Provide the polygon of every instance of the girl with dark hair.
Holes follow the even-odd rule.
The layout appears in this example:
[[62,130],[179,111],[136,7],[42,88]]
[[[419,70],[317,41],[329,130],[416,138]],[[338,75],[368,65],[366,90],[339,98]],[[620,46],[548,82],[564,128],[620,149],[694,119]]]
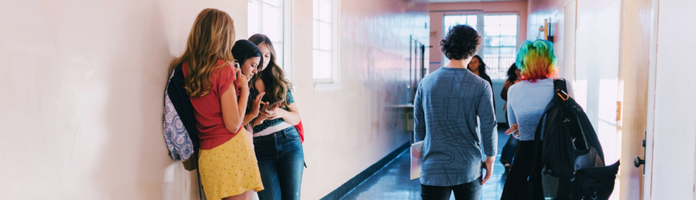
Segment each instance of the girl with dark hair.
[[254,147],[265,190],[258,193],[260,200],[273,200],[277,199],[290,200],[299,200],[304,163],[304,155],[299,132],[294,126],[300,122],[299,112],[291,93],[292,87],[291,83],[285,79],[283,70],[276,63],[275,51],[272,42],[265,34],[255,34],[248,39],[258,46],[263,56],[263,63],[259,67],[260,73],[251,80],[250,97],[253,98],[261,92],[267,93],[262,99],[271,104],[264,107],[257,118],[252,121]]
[[474,55],[467,67],[470,71],[477,75],[488,82],[492,88],[492,83],[491,78],[487,75],[486,70],[486,65],[483,61],[479,55]]
[[[466,68],[483,79],[488,82],[491,88],[491,92],[494,93],[493,88],[492,82],[491,78],[487,75],[486,70],[486,65],[483,61],[479,55],[474,55],[471,59]],[[495,98],[493,98],[493,105],[495,109]]]

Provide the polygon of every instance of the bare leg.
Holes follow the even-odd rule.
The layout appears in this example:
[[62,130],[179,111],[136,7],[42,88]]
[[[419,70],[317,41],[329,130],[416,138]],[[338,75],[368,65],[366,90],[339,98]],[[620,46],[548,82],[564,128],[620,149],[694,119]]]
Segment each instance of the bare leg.
[[224,198],[222,199],[224,200],[253,200],[254,192],[254,190],[250,190],[236,196],[232,196]]

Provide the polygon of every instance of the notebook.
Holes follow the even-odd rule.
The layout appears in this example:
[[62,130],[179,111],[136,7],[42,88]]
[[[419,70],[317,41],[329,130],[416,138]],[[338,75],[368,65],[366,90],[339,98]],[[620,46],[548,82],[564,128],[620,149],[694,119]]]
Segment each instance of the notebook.
[[423,140],[418,142],[414,143],[411,145],[410,152],[411,163],[410,168],[410,179],[412,180],[420,177],[421,175],[421,161],[420,156],[423,144]]

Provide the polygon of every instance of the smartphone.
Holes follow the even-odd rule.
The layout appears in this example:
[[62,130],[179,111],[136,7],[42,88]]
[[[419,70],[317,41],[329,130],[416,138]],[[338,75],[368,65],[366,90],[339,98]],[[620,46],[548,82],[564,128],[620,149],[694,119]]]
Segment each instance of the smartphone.
[[274,103],[270,104],[264,108],[267,110],[271,110],[274,109],[280,105],[284,100],[282,99]]

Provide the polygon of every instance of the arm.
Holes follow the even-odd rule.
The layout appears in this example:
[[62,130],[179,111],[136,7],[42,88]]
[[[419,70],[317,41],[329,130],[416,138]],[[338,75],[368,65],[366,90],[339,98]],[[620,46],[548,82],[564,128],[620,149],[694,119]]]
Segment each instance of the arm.
[[276,108],[277,117],[278,116],[284,120],[286,122],[294,126],[300,123],[300,117],[298,109],[296,103],[291,103],[289,107],[289,111],[281,108]]
[[240,118],[244,118],[248,103],[249,92],[249,88],[248,85],[244,84],[242,84],[241,89],[241,95],[239,96],[238,103],[238,109],[239,107],[238,113],[240,117]]
[[[243,120],[241,113],[240,115],[240,110],[245,110],[245,108],[240,108],[240,104],[237,100],[236,93],[234,87],[234,82],[232,82],[226,91],[223,92],[221,96],[221,106],[223,121],[226,129],[232,133],[237,133],[242,124]],[[244,89],[242,89],[242,96],[244,96]],[[248,88],[245,95],[248,97]],[[243,106],[246,107],[246,105]]]
[[[513,98],[509,98],[508,102],[507,103],[507,107],[508,123],[510,128],[504,132],[508,135],[512,134],[513,137],[518,137],[519,135],[519,129],[518,124],[517,124],[515,115],[514,110],[512,107]],[[511,97],[510,93],[512,93],[512,90],[508,90],[508,97]]]
[[[517,123],[516,120],[514,111],[512,107],[512,98],[509,98],[507,103],[507,107],[508,123],[508,124],[511,128],[513,124]],[[508,93],[508,97],[510,97],[509,94],[511,90],[509,90]]]
[[489,85],[482,85],[483,89],[479,97],[479,104],[476,110],[481,123],[480,127],[483,145],[484,149],[484,153],[489,157],[494,157],[497,153],[497,123],[495,117],[495,112],[493,106],[493,98],[492,91]]
[[260,107],[266,103],[262,102],[261,101],[262,97],[266,94],[264,93],[258,94],[254,101],[251,111],[244,116],[243,124],[248,124],[258,116],[260,112]]
[[506,101],[507,101],[507,94],[509,87],[513,84],[508,80],[507,80],[504,85],[500,94],[501,98]]
[[426,128],[424,112],[422,102],[422,88],[419,84],[419,86],[416,93],[414,101],[414,136],[414,142],[416,142],[424,140],[426,132]]
[[293,96],[289,88],[286,95],[286,100],[289,105],[288,110],[287,110],[280,108],[275,108],[271,113],[271,119],[273,119],[282,118],[284,121],[293,125],[296,125],[300,123],[300,117],[298,109]]
[[480,121],[480,127],[484,152],[487,156],[484,162],[484,167],[486,170],[486,175],[482,180],[481,184],[485,184],[493,174],[493,166],[495,161],[495,157],[497,153],[497,123],[495,117],[495,111],[493,105],[494,104],[493,97],[493,93],[490,85],[485,85],[484,83],[482,92],[479,96],[479,104],[476,110]]

